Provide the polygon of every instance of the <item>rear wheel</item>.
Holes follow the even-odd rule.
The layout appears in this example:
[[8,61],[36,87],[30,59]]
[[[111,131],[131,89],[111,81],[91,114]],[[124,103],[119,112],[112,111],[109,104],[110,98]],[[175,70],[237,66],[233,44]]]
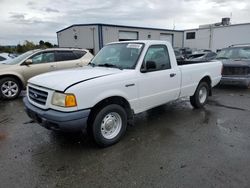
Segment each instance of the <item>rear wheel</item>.
[[191,105],[195,108],[201,108],[206,104],[209,94],[209,87],[207,83],[205,82],[201,82],[198,86],[196,90],[194,95],[190,97],[190,101]]
[[14,78],[10,77],[5,77],[7,78],[2,78],[0,81],[0,96],[1,98],[9,100],[14,99],[18,97],[21,91],[21,86],[18,80]]
[[97,113],[92,126],[92,134],[95,141],[98,145],[102,147],[106,147],[114,144],[118,142],[124,134],[126,130],[127,124],[127,116],[126,112],[122,106],[116,104],[113,104],[106,106],[103,108]]

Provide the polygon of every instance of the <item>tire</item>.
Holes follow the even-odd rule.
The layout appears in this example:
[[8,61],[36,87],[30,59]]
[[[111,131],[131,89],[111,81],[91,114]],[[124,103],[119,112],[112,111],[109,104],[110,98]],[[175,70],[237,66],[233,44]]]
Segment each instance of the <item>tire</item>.
[[16,79],[11,77],[6,77],[1,79],[0,80],[0,98],[7,100],[12,100],[18,97],[21,91],[21,86],[20,82]]
[[195,108],[201,108],[206,104],[209,94],[209,87],[207,83],[205,82],[201,82],[198,86],[193,96],[190,97],[190,101],[191,105]]
[[92,127],[92,135],[97,145],[101,147],[105,147],[110,146],[118,142],[122,137],[125,133],[127,125],[127,116],[126,112],[122,106],[116,104],[112,104],[107,106],[106,106],[99,111],[96,115],[93,122]]
[[243,88],[248,89],[250,88],[250,83],[249,83]]

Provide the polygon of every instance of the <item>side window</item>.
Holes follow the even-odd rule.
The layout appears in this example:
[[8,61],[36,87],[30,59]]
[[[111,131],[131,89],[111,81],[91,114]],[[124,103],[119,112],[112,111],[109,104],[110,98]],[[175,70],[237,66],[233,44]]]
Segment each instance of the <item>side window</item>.
[[66,51],[57,51],[56,54],[56,61],[67,61],[71,60],[80,59],[75,55],[76,54],[72,52],[74,51],[68,51],[64,50]]
[[144,59],[144,63],[148,62],[146,61],[151,61],[155,62],[156,66],[156,71],[168,69],[172,68],[171,67],[171,65],[169,56],[167,48],[165,45],[154,45],[150,47],[149,48],[146,54]]
[[32,64],[38,64],[42,62],[42,53],[39,53],[35,55],[31,58],[32,60]]
[[7,59],[1,56],[0,57],[0,61],[3,61]]
[[41,52],[43,53],[39,53],[35,55],[31,58],[32,60],[32,64],[36,64],[45,63],[53,62],[55,61],[54,52]]
[[74,51],[73,52],[77,58],[78,59],[82,58],[86,53],[85,51],[76,50]]
[[188,32],[186,33],[186,37],[187,41],[189,39],[195,39],[195,32]]

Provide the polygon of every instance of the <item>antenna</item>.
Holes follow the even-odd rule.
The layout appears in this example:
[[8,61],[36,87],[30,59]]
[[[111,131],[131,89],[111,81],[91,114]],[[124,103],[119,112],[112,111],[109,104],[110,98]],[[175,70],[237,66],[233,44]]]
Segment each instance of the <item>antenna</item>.
[[173,30],[175,30],[175,17],[173,20]]

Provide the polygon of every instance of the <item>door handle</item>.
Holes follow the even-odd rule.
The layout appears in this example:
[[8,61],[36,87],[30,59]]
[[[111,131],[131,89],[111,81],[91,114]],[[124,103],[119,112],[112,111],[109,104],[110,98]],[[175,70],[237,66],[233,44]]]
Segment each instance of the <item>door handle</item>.
[[52,68],[56,68],[56,66],[54,65],[49,66]]
[[176,73],[172,73],[171,72],[170,77],[172,77],[176,76]]
[[129,84],[126,84],[125,87],[131,87],[136,85],[133,83]]

